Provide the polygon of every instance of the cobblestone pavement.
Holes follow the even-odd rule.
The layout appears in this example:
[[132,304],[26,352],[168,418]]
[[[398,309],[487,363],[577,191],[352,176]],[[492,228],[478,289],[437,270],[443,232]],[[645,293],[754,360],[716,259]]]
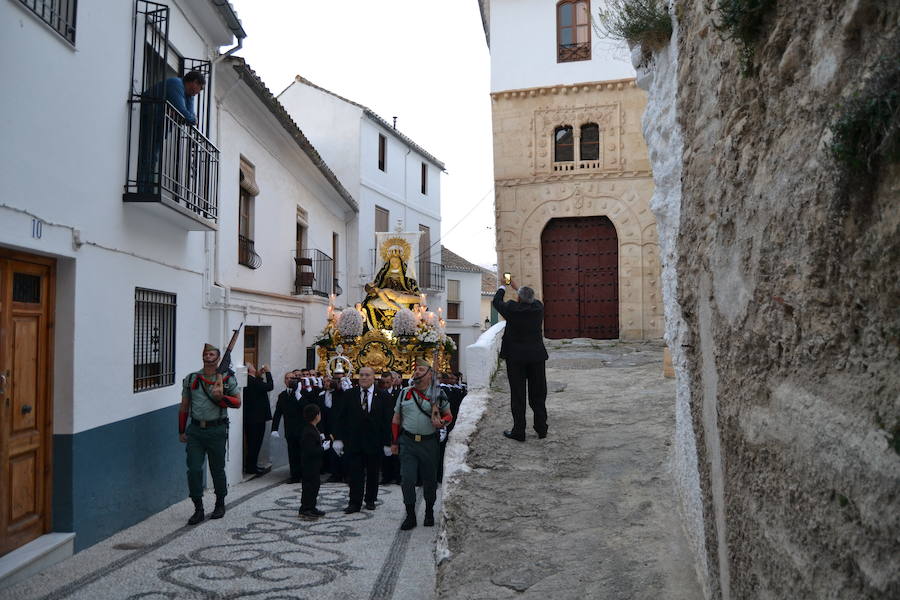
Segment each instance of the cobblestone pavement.
[[558,600],[697,600],[703,598],[678,515],[672,478],[669,469],[674,428],[675,380],[662,378],[662,342],[604,342],[593,340],[562,340],[547,344],[551,359],[547,362],[549,434],[543,441],[529,428],[524,444],[503,438],[502,431],[511,427],[508,386],[503,368],[495,377],[483,416],[469,444],[468,465],[472,471],[453,477],[444,502],[448,558],[438,567],[437,592],[441,600],[553,599]]
[[[348,488],[340,484],[322,484],[318,506],[328,514],[315,522],[298,519],[300,485],[281,483],[286,474],[284,469],[234,486],[228,496],[227,513],[222,520],[207,520],[194,528],[184,525],[193,508],[188,499],[90,548],[12,588],[0,590],[1,600],[72,599],[98,600],[113,599],[233,599],[242,598],[279,599],[428,599],[433,597],[435,529],[420,526],[406,533],[398,530],[405,513],[399,485],[381,487],[377,509],[345,516]],[[212,508],[213,496],[206,496],[207,509]],[[419,500],[420,523],[423,509]]]

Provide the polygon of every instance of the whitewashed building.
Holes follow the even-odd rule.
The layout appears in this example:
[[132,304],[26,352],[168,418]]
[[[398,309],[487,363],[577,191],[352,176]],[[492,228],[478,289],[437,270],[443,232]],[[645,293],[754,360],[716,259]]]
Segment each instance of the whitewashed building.
[[[314,367],[313,340],[325,322],[329,296],[334,293],[338,304],[346,299],[347,273],[356,271],[356,256],[347,251],[356,245],[357,204],[271,92],[242,58],[226,58],[216,64],[217,95],[221,136],[220,149],[219,242],[216,246],[214,280],[227,294],[227,305],[244,320],[240,355],[246,363],[270,365],[276,388],[269,394],[273,405],[278,392],[283,389],[283,373],[297,368]],[[265,462],[268,454],[276,466],[287,462],[284,442],[274,444],[270,455],[267,440],[260,458]],[[240,453],[232,451],[228,467],[229,481],[239,480],[241,473]],[[232,427],[232,449],[241,447],[240,427]]]
[[446,307],[443,312],[446,323],[446,332],[454,341],[458,350],[451,363],[452,371],[457,372],[465,362],[466,347],[476,342],[484,328],[484,318],[482,303],[483,269],[442,246],[441,251],[446,283]]
[[[40,554],[54,547],[58,554],[82,549],[186,497],[184,446],[178,442],[177,417],[181,378],[199,366],[203,342],[222,344],[239,317],[226,311],[227,294],[211,279],[216,233],[222,226],[219,199],[220,158],[217,115],[211,99],[217,88],[212,66],[221,48],[246,36],[228,2],[174,0],[123,2],[58,0],[51,2],[0,2],[0,69],[7,84],[0,99],[0,174],[5,187],[0,206],[0,508],[0,555],[11,554],[28,544]],[[153,92],[156,83],[198,69],[208,76],[207,88],[196,98],[197,128],[191,128]]]
[[376,232],[395,231],[399,225],[403,231],[421,232],[418,250],[413,249],[418,259],[412,264],[420,288],[428,294],[430,309],[444,306],[444,277],[441,263],[440,238],[441,176],[445,165],[367,107],[318,86],[298,75],[278,98],[334,171],[349,192],[359,203],[358,246],[350,250],[358,259],[356,271],[348,274],[347,304],[352,304],[365,298],[364,284],[371,281],[381,263],[376,255]]

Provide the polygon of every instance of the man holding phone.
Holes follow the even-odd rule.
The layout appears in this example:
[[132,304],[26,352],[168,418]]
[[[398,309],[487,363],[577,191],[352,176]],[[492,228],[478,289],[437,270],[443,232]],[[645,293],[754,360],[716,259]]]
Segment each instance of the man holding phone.
[[519,288],[508,273],[504,273],[504,281],[518,293],[518,301],[504,301],[506,285],[501,285],[493,298],[492,305],[507,322],[501,344],[500,357],[505,359],[510,388],[513,429],[504,432],[505,437],[521,442],[525,442],[526,416],[525,405],[526,395],[534,416],[534,429],[540,438],[545,438],[548,430],[546,406],[547,387],[545,366],[548,355],[543,343],[542,327],[544,310],[541,302],[535,298],[533,289],[526,286]]

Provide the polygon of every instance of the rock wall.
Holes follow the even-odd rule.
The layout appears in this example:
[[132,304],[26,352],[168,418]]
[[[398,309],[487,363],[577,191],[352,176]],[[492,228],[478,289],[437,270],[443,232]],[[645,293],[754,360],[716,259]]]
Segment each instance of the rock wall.
[[[897,451],[900,403],[900,165],[887,163],[856,186],[832,157],[833,123],[841,116],[845,100],[864,89],[877,71],[899,61],[900,3],[871,0],[799,0],[773,3],[750,47],[755,51],[748,75],[737,44],[716,30],[722,16],[713,2],[686,0],[674,4],[678,23],[672,47],[656,53],[641,77],[650,93],[645,125],[658,190],[652,206],[660,229],[668,339],[680,380],[677,406],[689,410],[675,435],[682,452],[677,465],[689,536],[703,526],[694,547],[709,599],[900,598],[900,456]],[[664,127],[674,109],[677,126]],[[680,154],[680,171],[673,163],[673,153]]]

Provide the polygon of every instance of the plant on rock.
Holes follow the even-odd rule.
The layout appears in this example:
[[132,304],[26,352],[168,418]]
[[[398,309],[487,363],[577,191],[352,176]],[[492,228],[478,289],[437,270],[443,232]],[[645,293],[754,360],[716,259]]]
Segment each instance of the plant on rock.
[[599,10],[596,26],[598,34],[609,38],[626,41],[633,45],[639,44],[644,51],[657,50],[666,44],[673,34],[672,21],[668,11],[668,2],[664,0],[609,0],[605,8]]

